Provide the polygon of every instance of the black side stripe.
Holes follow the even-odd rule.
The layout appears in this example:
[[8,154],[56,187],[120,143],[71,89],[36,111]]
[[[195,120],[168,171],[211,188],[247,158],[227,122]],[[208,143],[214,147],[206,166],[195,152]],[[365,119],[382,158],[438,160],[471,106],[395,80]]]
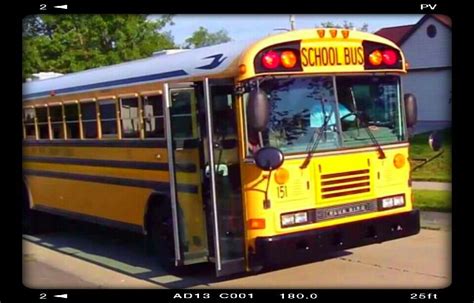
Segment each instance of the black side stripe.
[[[159,182],[143,180],[130,179],[113,177],[103,176],[96,176],[80,174],[69,173],[48,171],[29,169],[23,169],[23,173],[26,175],[55,178],[66,179],[98,183],[118,185],[124,186],[146,188],[150,188],[155,190],[159,192],[164,192],[168,193],[170,189],[168,182]],[[194,193],[198,193],[198,188],[196,185],[184,184],[177,184],[177,189],[179,192]]]
[[[88,159],[76,158],[56,157],[34,156],[24,156],[22,161],[28,161],[44,163],[65,164],[79,165],[88,166],[103,167],[126,168],[149,170],[157,170],[168,171],[169,167],[168,163],[144,162],[132,161],[110,160]],[[184,172],[196,172],[197,169],[195,164],[191,163],[177,163],[175,166],[177,171]]]

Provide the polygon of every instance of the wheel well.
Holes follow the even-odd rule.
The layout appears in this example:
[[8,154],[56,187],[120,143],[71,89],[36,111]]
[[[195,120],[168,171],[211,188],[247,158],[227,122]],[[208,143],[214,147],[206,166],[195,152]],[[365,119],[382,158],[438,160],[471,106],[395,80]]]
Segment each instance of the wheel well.
[[151,221],[151,213],[152,215],[154,209],[161,207],[162,207],[163,203],[167,203],[169,201],[169,197],[167,194],[159,193],[154,193],[149,196],[145,209],[144,214],[144,232],[147,236],[149,233],[149,229]]

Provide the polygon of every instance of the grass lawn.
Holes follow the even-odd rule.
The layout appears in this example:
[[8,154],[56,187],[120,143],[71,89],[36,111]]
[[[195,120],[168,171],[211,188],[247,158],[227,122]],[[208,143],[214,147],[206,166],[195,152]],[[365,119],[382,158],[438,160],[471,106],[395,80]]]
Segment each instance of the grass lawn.
[[[432,161],[413,171],[412,176],[412,180],[434,181],[443,182],[451,182],[451,128],[450,128],[440,131],[442,136],[442,148],[444,152],[442,155]],[[429,133],[424,133],[415,136],[410,139],[410,158],[429,158],[437,154],[439,152],[433,152],[430,148],[428,142]],[[422,162],[412,160],[410,164],[414,167]]]
[[413,190],[415,198],[414,206],[422,210],[432,211],[449,212],[451,211],[451,191],[445,191],[423,190]]

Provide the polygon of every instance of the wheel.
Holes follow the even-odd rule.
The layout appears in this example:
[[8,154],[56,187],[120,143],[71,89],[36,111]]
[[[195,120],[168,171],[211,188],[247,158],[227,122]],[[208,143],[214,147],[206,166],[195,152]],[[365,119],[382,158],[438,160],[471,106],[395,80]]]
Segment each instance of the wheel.
[[157,257],[159,263],[165,270],[170,271],[176,270],[175,261],[174,241],[171,208],[164,206],[169,203],[163,202],[161,205],[150,210],[149,217],[150,222],[149,225],[149,240],[153,251]]

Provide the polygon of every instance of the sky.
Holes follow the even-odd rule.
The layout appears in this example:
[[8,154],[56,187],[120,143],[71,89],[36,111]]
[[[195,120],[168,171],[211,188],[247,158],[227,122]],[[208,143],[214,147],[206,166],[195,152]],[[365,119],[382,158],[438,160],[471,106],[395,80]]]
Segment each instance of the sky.
[[[171,31],[177,44],[182,45],[186,39],[196,30],[201,26],[205,27],[211,32],[215,32],[223,29],[227,31],[229,36],[235,41],[250,40],[261,38],[271,34],[279,33],[283,30],[275,30],[284,28],[289,29],[290,25],[289,19],[289,15],[252,15],[175,15],[173,19],[174,25],[169,25],[164,28],[165,31]],[[413,24],[417,22],[423,15],[335,15],[324,14],[326,15],[295,15],[295,25],[296,29],[313,28],[323,22],[329,21],[339,24],[343,24],[344,20],[351,22],[357,27],[361,27],[366,22],[369,27],[369,32],[374,32],[381,28],[403,25]]]

